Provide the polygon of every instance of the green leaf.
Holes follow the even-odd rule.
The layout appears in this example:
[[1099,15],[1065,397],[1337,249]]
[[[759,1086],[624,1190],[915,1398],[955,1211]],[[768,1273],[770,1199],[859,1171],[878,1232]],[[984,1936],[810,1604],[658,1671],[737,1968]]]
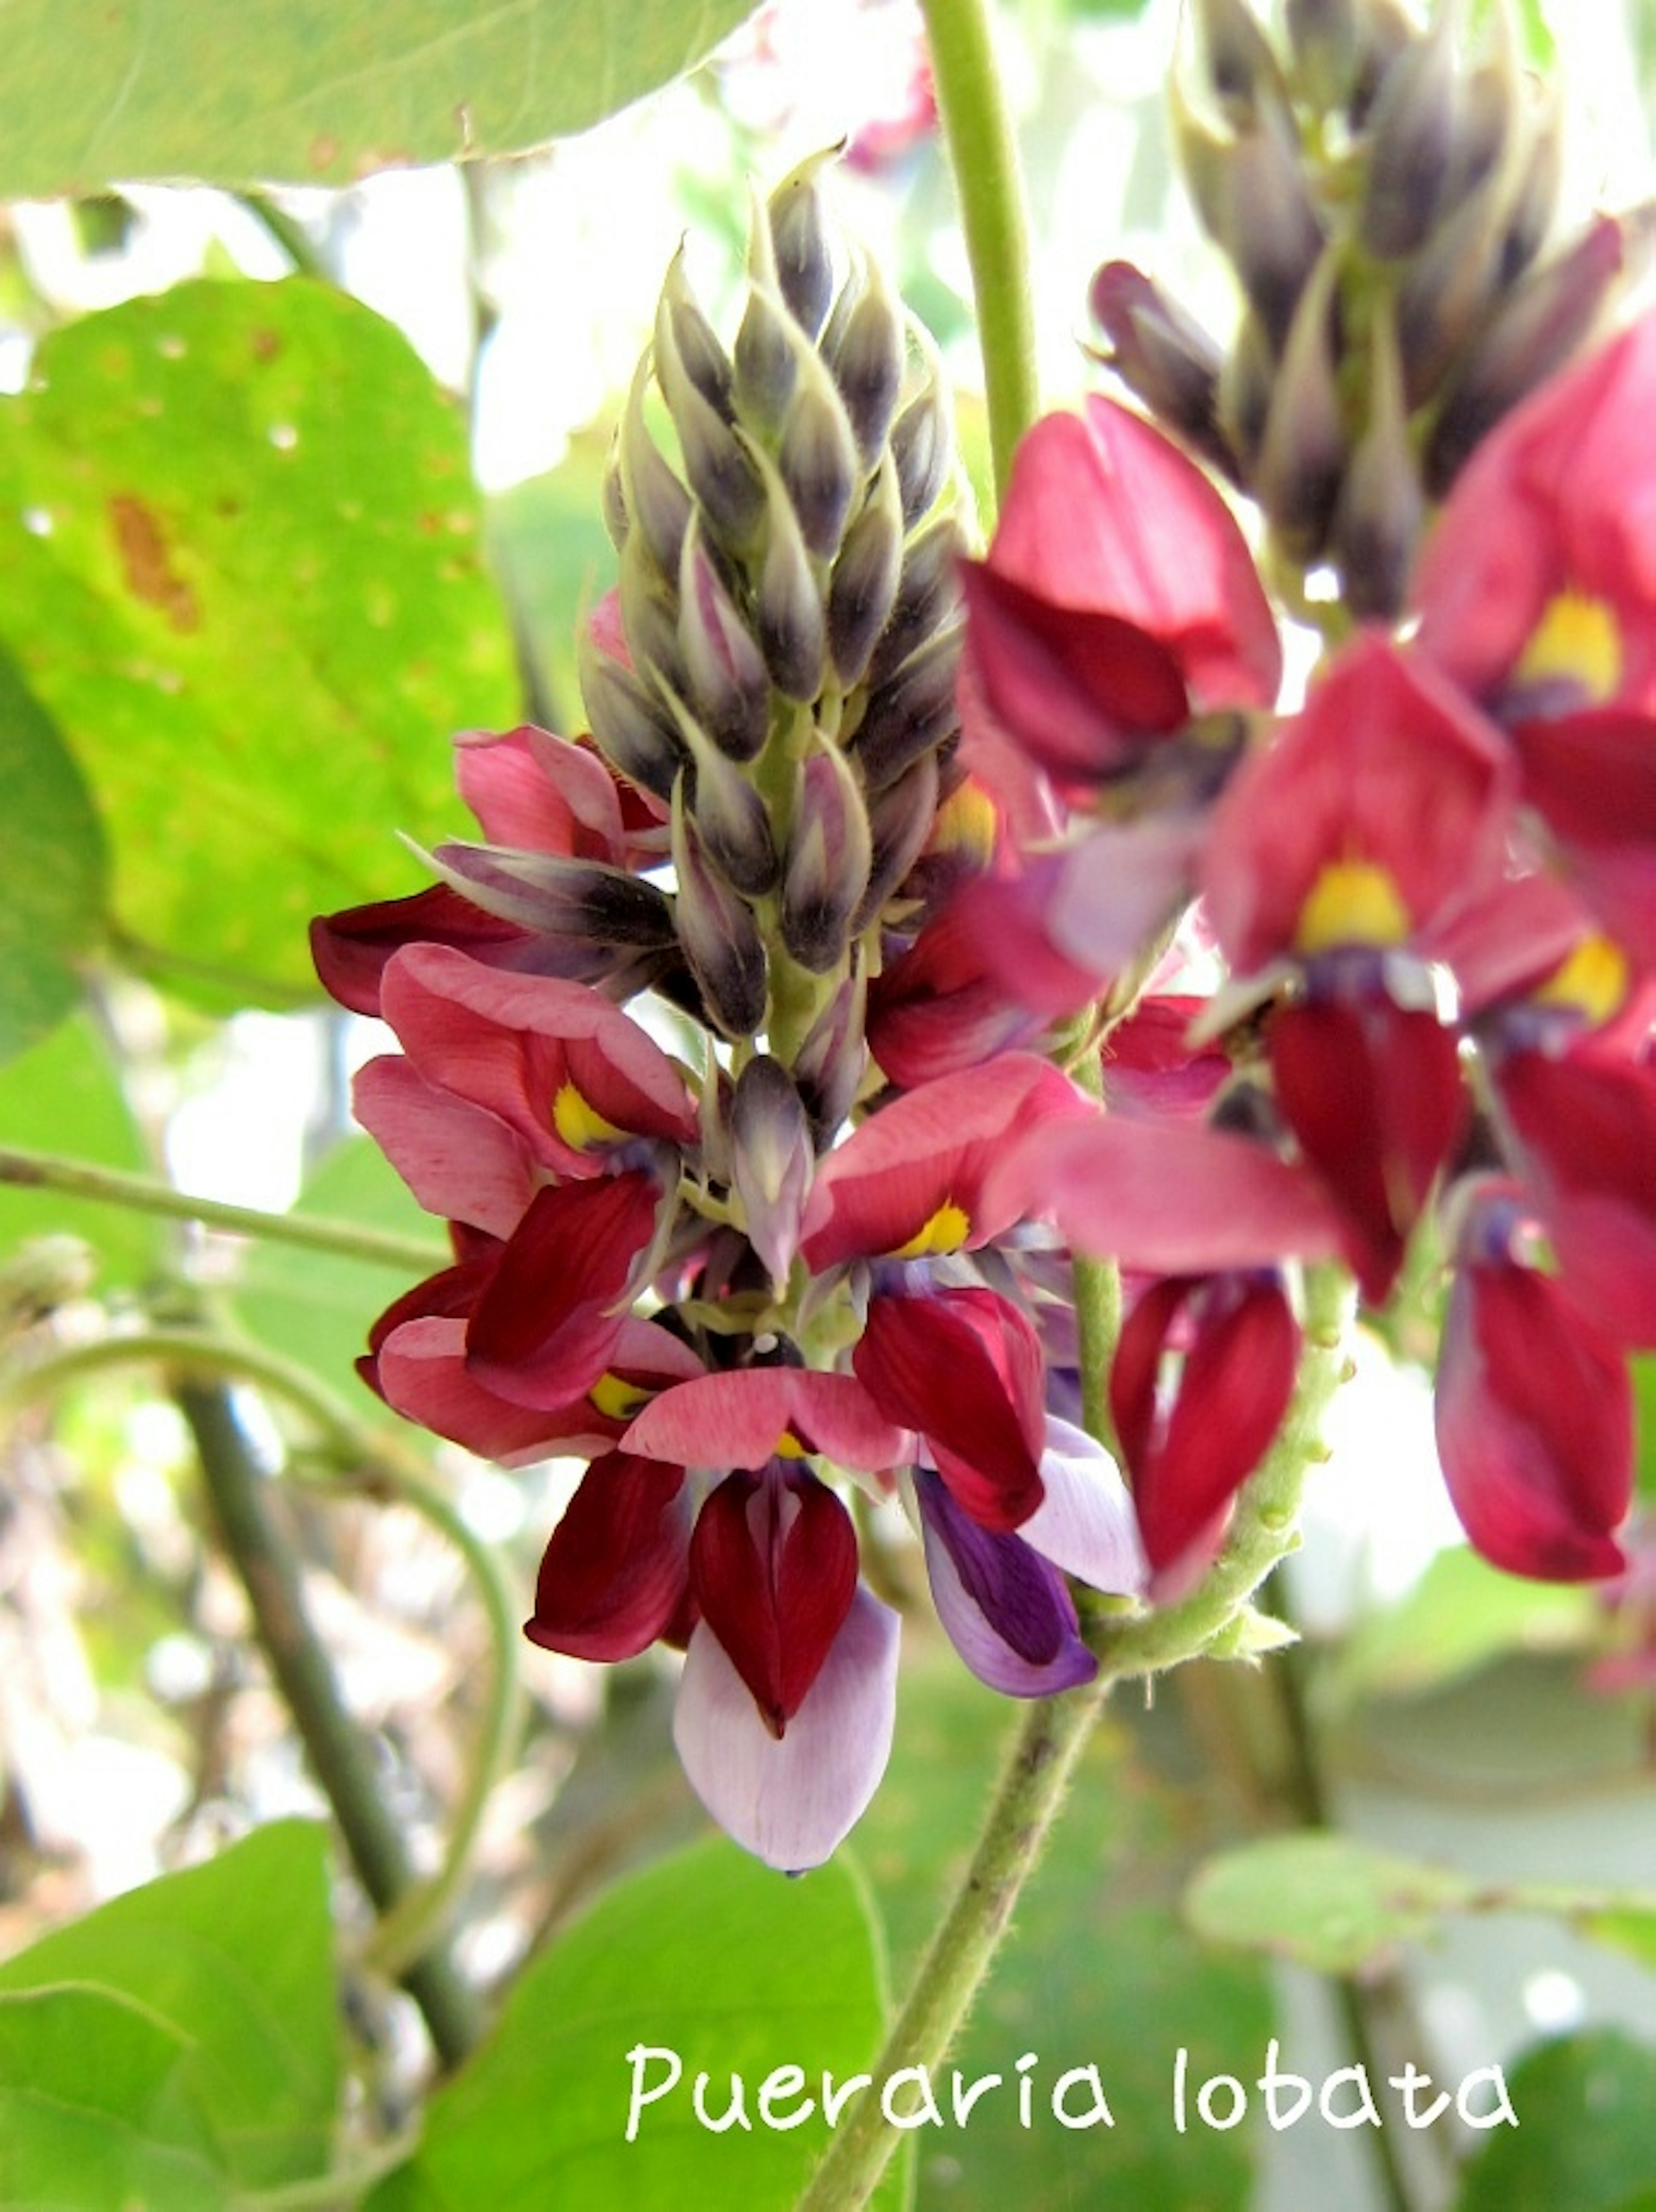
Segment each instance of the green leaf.
[[1455,2212],[1631,2212],[1656,2196],[1656,2136],[1650,2121],[1656,2106],[1656,2051],[1615,2029],[1595,2029],[1544,2045],[1507,2072],[1507,2086],[1520,2125],[1492,2130],[1466,2173]]
[[[190,2099],[212,2113],[226,2172],[240,2187],[264,2189],[328,2171],[339,2094],[340,2043],[324,1830],[312,1822],[286,1821],[262,1827],[206,1864],[160,1879],[111,1901],[0,1966],[0,1993],[19,1993],[69,1981],[93,1984],[124,2021],[137,2005],[165,2036]],[[108,2110],[105,2063],[88,2041],[80,2075],[64,2056],[64,2095]],[[103,2209],[129,2202],[118,2190],[73,2201]],[[160,2194],[155,2212],[172,2212],[197,2199]],[[0,2124],[0,2174],[8,2130]]]
[[396,842],[397,830],[432,840],[454,823],[447,738],[453,728],[510,720],[516,700],[507,623],[480,561],[480,505],[469,480],[464,425],[403,337],[379,316],[325,286],[298,278],[276,284],[201,281],[68,325],[41,344],[32,389],[0,406],[0,629],[36,696],[58,720],[92,786],[115,847],[114,911],[125,935],[155,949],[168,975],[215,986],[219,1003],[311,990],[305,924],[317,910],[416,887],[419,875]]
[[[151,1167],[105,1041],[83,1014],[70,1020],[21,1058],[0,1070],[0,1142],[37,1151],[52,1151],[100,1165],[143,1172]],[[101,1279],[108,1285],[128,1286],[143,1283],[155,1273],[166,1247],[167,1231],[155,1218],[114,1206],[69,1200],[50,1193],[0,1185],[0,1258],[27,1241],[59,1234],[74,1236],[91,1246],[101,1263]]]
[[335,0],[242,0],[232,9],[209,0],[12,0],[6,12],[8,65],[0,87],[0,198],[84,197],[114,180],[192,178],[234,185],[262,179],[339,183],[387,166],[516,151],[581,131],[688,70],[753,10],[748,0],[511,0],[467,14],[445,0],[385,0],[343,7]]
[[[414,1272],[269,1242],[255,1243],[246,1257],[234,1303],[241,1322],[261,1345],[296,1362],[368,1412],[375,1404],[353,1376],[353,1362],[366,1348],[369,1326],[385,1308],[413,1285]],[[306,1183],[294,1210],[298,1214],[431,1239],[433,1273],[446,1264],[440,1234],[369,1139],[353,1136],[332,1149]]]
[[1602,1623],[1602,1609],[1591,1589],[1528,1583],[1500,1572],[1465,1546],[1439,1553],[1406,1597],[1365,1618],[1338,1653],[1327,1675],[1326,1692],[1338,1704],[1371,1696],[1408,1697],[1441,1688],[1514,1651],[1544,1652],[1577,1650],[1590,1646]]
[[[364,2212],[543,2212],[554,2204],[597,2212],[671,2205],[674,2212],[786,2212],[828,2138],[819,2110],[824,2068],[840,2079],[868,2068],[881,2035],[883,1999],[877,1941],[861,1887],[842,1860],[792,1882],[746,1858],[722,1839],[695,1846],[616,1887],[520,1976],[492,2040],[432,2100],[420,2150],[370,2196]],[[637,2046],[679,2055],[683,2078],[670,2094],[638,2110],[634,2141],[626,2141],[633,2069],[627,2054]],[[806,2087],[773,2110],[799,2110],[807,2096],[819,2107],[803,2124],[785,2130],[762,2124],[757,2096],[767,2076],[791,2063],[804,2069]],[[695,2118],[691,2094],[698,2073],[709,2074],[705,2108],[719,2118],[731,2101],[731,2074],[743,2077],[750,2129],[714,2133]],[[665,2058],[638,2062],[646,2089],[664,2083],[671,2069]]]
[[1352,1974],[1385,1958],[1398,1945],[1429,1934],[1441,1912],[1466,1906],[1477,1898],[1477,1886],[1459,1874],[1384,1854],[1347,1837],[1331,1832],[1309,1832],[1264,1839],[1210,1859],[1186,1892],[1186,1911],[1192,1928],[1207,1938],[1263,1951],[1333,1975]]
[[31,695],[9,657],[0,650],[0,790],[5,793],[7,862],[0,876],[0,1063],[11,1059],[45,1036],[73,1009],[81,994],[76,960],[94,945],[102,929],[108,870],[103,834],[90,794],[54,723]]
[[231,2199],[208,2113],[191,2080],[195,2055],[185,2036],[129,1998],[97,1987],[62,1986],[0,1996],[0,2205],[43,2212],[224,2212]]

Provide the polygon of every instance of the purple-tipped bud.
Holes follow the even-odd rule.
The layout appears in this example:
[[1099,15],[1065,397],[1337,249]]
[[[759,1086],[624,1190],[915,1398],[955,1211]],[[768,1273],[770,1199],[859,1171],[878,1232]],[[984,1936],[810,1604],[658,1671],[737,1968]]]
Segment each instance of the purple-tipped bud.
[[719,539],[735,552],[743,551],[752,544],[765,503],[762,485],[747,445],[725,413],[707,398],[690,374],[679,352],[672,316],[664,301],[657,319],[654,358],[656,374],[678,437],[687,482]]
[[1503,207],[1502,179],[1498,173],[1489,175],[1438,224],[1408,270],[1398,294],[1398,331],[1407,401],[1411,412],[1435,392],[1453,362],[1483,322],[1499,295]]
[[1453,9],[1443,11],[1426,36],[1413,40],[1387,71],[1371,110],[1365,187],[1358,222],[1359,237],[1368,251],[1386,259],[1407,256],[1424,240],[1437,211],[1455,155],[1460,100],[1455,34],[1459,28]]
[[1400,0],[1355,0],[1356,52],[1346,104],[1348,116],[1354,128],[1364,128],[1387,74],[1420,34]]
[[890,447],[897,471],[905,526],[912,529],[935,504],[948,478],[952,458],[952,422],[940,365],[933,356],[927,381],[900,412],[891,429]]
[[1344,465],[1346,445],[1337,379],[1334,319],[1338,263],[1331,249],[1307,284],[1289,329],[1271,399],[1251,487],[1265,508],[1278,544],[1302,565],[1313,562],[1322,547]]
[[755,758],[765,744],[769,727],[770,686],[764,660],[723,580],[698,522],[693,522],[684,538],[678,575],[677,638],[691,704],[700,722],[722,751],[736,761],[748,762]]
[[1505,224],[1499,261],[1502,277],[1507,283],[1515,283],[1538,255],[1551,228],[1562,172],[1562,140],[1557,117],[1558,97],[1553,87],[1538,88],[1532,96],[1543,104],[1531,128]]
[[640,533],[632,533],[622,548],[618,566],[618,598],[628,655],[634,667],[664,679],[670,686],[680,687],[684,680],[678,629],[678,595],[656,564]]
[[865,1041],[866,979],[858,963],[840,985],[812,1026],[794,1060],[792,1076],[818,1139],[825,1145],[847,1118],[867,1072],[868,1054]]
[[801,355],[798,386],[783,426],[776,457],[778,468],[795,510],[805,544],[819,559],[831,560],[839,550],[852,503],[864,476],[857,444],[846,409],[824,364],[814,352]]
[[755,286],[749,291],[734,347],[735,397],[739,418],[751,431],[772,438],[784,422],[798,384],[803,338],[778,294]]
[[617,443],[617,469],[628,531],[637,530],[661,572],[668,577],[676,574],[682,538],[691,509],[690,495],[658,450],[646,427],[644,408],[651,359],[646,354],[634,376]]
[[613,547],[619,552],[629,534],[630,525],[617,450],[613,455],[605,472],[602,488],[602,510],[604,521]]
[[1401,368],[1390,315],[1377,313],[1371,342],[1368,420],[1346,467],[1332,526],[1331,551],[1342,578],[1345,605],[1360,618],[1391,619],[1400,611],[1424,515],[1424,496],[1416,460],[1409,438]]
[[865,714],[850,746],[868,792],[877,793],[894,782],[924,753],[939,746],[960,727],[955,693],[961,647],[961,629],[957,623],[934,635],[896,671],[891,679],[870,696]]
[[1262,444],[1273,393],[1276,368],[1271,345],[1256,314],[1245,315],[1221,372],[1218,408],[1223,434],[1248,472],[1255,464]]
[[582,634],[577,647],[579,684],[594,740],[614,768],[624,777],[664,800],[669,798],[683,762],[683,751],[664,708],[634,673],[602,650],[589,635]]
[[852,933],[858,934],[876,920],[889,897],[904,883],[925,846],[933,827],[938,805],[940,778],[936,752],[926,752],[895,783],[874,797],[868,807],[871,853],[868,887],[852,922]]
[[786,1284],[798,1246],[800,1221],[813,1176],[815,1157],[809,1120],[796,1085],[781,1063],[767,1054],[750,1060],[737,1079],[731,1107],[731,1151],[733,1183],[745,1214],[747,1236],[764,1263],[779,1296]]
[[767,993],[767,965],[763,944],[751,908],[711,863],[684,804],[682,781],[673,794],[671,851],[676,881],[675,915],[678,940],[714,1026],[733,1041],[752,1036],[764,1023]]
[[875,476],[863,508],[849,529],[831,575],[828,613],[828,640],[830,657],[841,687],[849,690],[865,673],[877,641],[892,615],[902,569],[903,523],[895,469],[887,464]]
[[1231,262],[1245,292],[1277,348],[1282,345],[1301,290],[1325,243],[1290,124],[1269,107],[1226,137],[1216,133],[1191,110],[1175,79],[1170,106],[1179,155],[1198,216],[1210,234]]
[[801,771],[783,864],[779,914],[783,940],[794,960],[811,973],[826,974],[839,962],[848,939],[852,918],[864,900],[872,851],[869,822],[857,780],[836,747],[826,744],[809,759]]
[[1091,312],[1107,343],[1107,363],[1155,416],[1201,454],[1234,478],[1237,465],[1217,422],[1217,394],[1222,356],[1218,346],[1178,303],[1168,299],[1150,279],[1127,261],[1113,261],[1101,267],[1093,278],[1089,295]]
[[1656,235],[1656,204],[1650,204],[1624,217],[1598,217],[1568,252],[1532,272],[1500,310],[1468,357],[1436,422],[1425,459],[1428,483],[1435,495],[1442,494],[1479,441],[1510,409],[1565,362],[1592,335],[1603,312],[1629,273],[1647,263]]
[[759,898],[776,884],[779,866],[766,806],[752,783],[700,726],[682,701],[671,699],[681,738],[692,762],[689,805],[705,854],[733,888],[749,898]]
[[1285,115],[1288,109],[1288,94],[1277,56],[1245,0],[1196,0],[1196,15],[1199,27],[1208,89],[1223,112],[1239,121],[1250,122],[1267,106]]
[[946,512],[908,540],[894,609],[866,673],[871,688],[883,684],[922,642],[952,619],[961,599],[957,562],[965,548],[960,526],[954,514]]
[[757,639],[773,684],[786,696],[804,703],[816,700],[822,690],[827,651],[826,622],[821,588],[791,500],[771,464],[758,456],[768,493],[766,503],[767,536],[755,599],[754,621]]
[[767,211],[778,288],[789,309],[810,338],[815,339],[824,325],[837,284],[829,228],[816,179],[828,155],[816,155],[802,164],[771,194]]
[[689,287],[682,246],[670,263],[658,304],[656,328],[657,346],[663,344],[664,329],[670,340],[670,349],[685,377],[725,422],[733,420],[733,376],[731,361]]
[[831,333],[830,357],[834,377],[850,420],[864,467],[872,467],[883,447],[895,413],[904,373],[906,343],[903,315],[877,265],[870,264],[864,283],[842,325]]
[[[444,843],[426,857],[440,878],[484,912],[547,939],[549,957],[556,945],[623,946],[640,951],[664,951],[673,941],[672,914],[664,894],[646,880],[604,864],[494,847]],[[561,972],[549,957],[544,972]]]

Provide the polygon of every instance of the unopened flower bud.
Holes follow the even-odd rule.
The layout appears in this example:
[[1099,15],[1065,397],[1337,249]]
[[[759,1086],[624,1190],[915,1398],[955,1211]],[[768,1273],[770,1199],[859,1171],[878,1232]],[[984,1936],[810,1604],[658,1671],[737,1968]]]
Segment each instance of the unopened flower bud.
[[676,882],[674,911],[678,940],[714,1025],[732,1040],[752,1036],[764,1023],[767,994],[767,966],[764,947],[752,909],[710,861],[685,805],[682,779],[672,795],[671,851]]
[[1267,107],[1228,137],[1213,133],[1192,111],[1174,82],[1171,109],[1180,161],[1203,225],[1231,262],[1245,292],[1276,347],[1283,343],[1300,294],[1325,243],[1289,122]]
[[725,421],[733,421],[733,374],[731,362],[689,286],[682,245],[670,264],[657,307],[656,340],[659,348],[666,337],[672,357],[693,386]]
[[1344,102],[1356,74],[1359,43],[1356,17],[1363,0],[1285,0],[1284,16],[1295,75],[1309,102],[1320,109],[1334,109]]
[[941,744],[959,728],[959,714],[955,696],[961,644],[961,626],[954,624],[933,635],[899,667],[889,680],[870,696],[864,719],[852,739],[850,747],[869,793],[877,793],[897,780],[921,754]]
[[852,918],[862,902],[868,882],[871,853],[869,822],[857,779],[836,747],[825,744],[806,762],[801,772],[782,869],[780,923],[784,942],[795,961],[813,974],[826,974],[839,962],[848,939]]
[[649,881],[605,864],[508,848],[450,842],[428,854],[413,848],[440,878],[484,912],[529,930],[548,940],[548,950],[558,945],[619,946],[657,951],[670,945],[673,937],[672,913],[664,894]]
[[1331,529],[1331,550],[1342,580],[1345,605],[1360,618],[1390,619],[1399,612],[1423,519],[1425,503],[1419,470],[1410,441],[1398,350],[1389,314],[1378,315],[1372,341],[1368,422],[1346,467]]
[[770,686],[764,659],[723,580],[698,522],[693,522],[684,538],[678,575],[677,635],[691,705],[717,745],[734,760],[749,762],[763,749],[769,729]]
[[840,985],[809,1031],[793,1061],[792,1076],[818,1139],[826,1144],[847,1118],[867,1071],[868,1055],[865,1040],[866,978],[858,963]]
[[864,505],[849,529],[831,575],[828,611],[828,649],[841,687],[847,690],[863,678],[876,645],[892,613],[902,570],[904,528],[895,468],[883,465],[870,484]]
[[682,542],[692,505],[688,491],[663,457],[648,431],[644,415],[644,397],[649,379],[650,356],[645,355],[634,376],[617,442],[616,466],[628,532],[638,531],[663,574],[676,574]]
[[805,546],[820,559],[831,560],[839,548],[852,501],[864,473],[848,412],[821,356],[808,351],[800,356],[798,385],[784,421],[776,456],[778,469],[794,507]]
[[1304,291],[1289,331],[1271,397],[1253,484],[1281,547],[1302,565],[1313,562],[1321,550],[1345,459],[1345,438],[1338,387],[1333,321],[1337,260],[1332,250],[1325,253]]
[[1435,392],[1455,357],[1483,320],[1499,294],[1504,189],[1501,173],[1492,172],[1438,223],[1409,270],[1398,293],[1398,332],[1408,403],[1411,411]]
[[731,1177],[746,1218],[747,1236],[764,1263],[779,1296],[786,1284],[798,1246],[800,1222],[813,1177],[815,1157],[808,1115],[792,1079],[779,1060],[762,1053],[749,1060],[737,1079],[730,1109]]
[[872,467],[883,449],[892,424],[902,383],[906,349],[904,315],[876,264],[870,264],[854,304],[840,325],[837,313],[829,357],[834,376],[852,428],[863,466]]
[[1398,258],[1415,250],[1425,237],[1437,211],[1453,159],[1459,99],[1457,59],[1458,9],[1443,9],[1426,36],[1414,40],[1387,71],[1370,112],[1364,193],[1357,228],[1368,250],[1384,258]]
[[634,669],[661,677],[670,685],[682,685],[683,677],[678,632],[678,604],[676,590],[658,568],[640,533],[630,533],[618,562],[618,599],[628,656]]
[[1107,342],[1107,362],[1156,418],[1226,474],[1234,477],[1236,464],[1217,421],[1218,382],[1222,356],[1218,346],[1187,313],[1131,263],[1115,260],[1099,268],[1088,295],[1091,311]]
[[1273,394],[1276,370],[1271,345],[1256,314],[1245,315],[1221,371],[1219,391],[1219,412],[1222,434],[1250,475],[1263,441]]
[[889,897],[903,884],[928,842],[937,814],[940,779],[936,752],[925,752],[900,779],[873,797],[867,806],[871,851],[867,889],[852,922],[852,933],[859,933],[877,919]]
[[765,499],[766,540],[759,572],[754,613],[756,636],[773,684],[786,696],[804,703],[815,700],[822,689],[827,649],[826,621],[821,590],[792,503],[773,465],[755,453],[767,494]]
[[1501,308],[1471,352],[1456,379],[1435,423],[1424,461],[1429,487],[1441,495],[1478,442],[1509,410],[1566,362],[1592,334],[1601,314],[1630,270],[1647,260],[1656,235],[1656,204],[1649,204],[1626,217],[1599,216],[1566,253],[1533,270]]
[[579,687],[594,741],[613,767],[622,775],[664,800],[669,798],[684,758],[670,716],[639,678],[583,633],[577,645],[577,671]]
[[964,549],[960,525],[953,513],[944,513],[907,541],[894,609],[868,667],[866,681],[876,689],[883,684],[925,640],[950,620],[960,603],[957,562]]
[[1562,172],[1563,148],[1558,115],[1559,99],[1555,87],[1534,86],[1526,79],[1524,86],[1538,109],[1528,127],[1521,159],[1516,164],[1516,183],[1505,220],[1500,256],[1501,276],[1507,283],[1515,283],[1540,252],[1552,225]]
[[1195,15],[1199,29],[1208,90],[1222,112],[1240,123],[1251,123],[1265,107],[1273,107],[1280,115],[1288,112],[1287,90],[1276,55],[1245,0],[1196,0]]
[[798,380],[798,360],[804,340],[779,295],[755,284],[749,289],[733,352],[737,408],[743,422],[754,432],[773,437],[784,422]]
[[905,526],[911,529],[931,509],[948,479],[952,455],[952,420],[940,362],[934,349],[922,341],[922,350],[927,354],[928,374],[925,383],[900,411],[891,430],[890,445],[898,475]]
[[777,285],[787,306],[809,337],[815,339],[823,326],[834,295],[836,278],[828,225],[816,179],[828,155],[818,155],[801,164],[771,195],[767,210]]
[[1345,104],[1347,115],[1354,129],[1366,128],[1374,103],[1389,70],[1420,33],[1400,0],[1354,0],[1356,53]]
[[748,446],[725,411],[710,401],[689,372],[678,350],[673,318],[664,308],[658,314],[654,354],[655,373],[677,434],[688,486],[721,543],[737,554],[749,547],[760,524],[764,503],[764,491]]
[[732,887],[750,899],[761,896],[776,884],[779,866],[767,812],[760,794],[741,770],[712,739],[682,700],[669,698],[690,764],[691,786],[687,800],[706,855]]

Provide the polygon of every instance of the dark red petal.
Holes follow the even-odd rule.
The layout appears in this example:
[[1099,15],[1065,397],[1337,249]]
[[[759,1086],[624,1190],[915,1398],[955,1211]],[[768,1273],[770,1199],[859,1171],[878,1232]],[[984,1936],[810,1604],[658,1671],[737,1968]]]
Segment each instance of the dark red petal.
[[1612,1533],[1626,1516],[1633,1491],[1633,1421],[1630,1383],[1618,1347],[1575,1309],[1556,1280],[1529,1267],[1473,1263],[1461,1267],[1452,1294],[1440,1358],[1435,1411],[1438,1447],[1452,1500],[1474,1547],[1497,1567],[1548,1581],[1598,1579],[1620,1572],[1626,1562]]
[[1469,1103],[1461,1076],[1456,1038],[1430,1012],[1401,1008],[1378,994],[1359,1005],[1320,1003],[1283,1007],[1272,1018],[1269,1038],[1271,1069],[1279,1104],[1303,1152],[1339,1203],[1350,1230],[1350,1260],[1367,1300],[1379,1305],[1391,1294],[1413,1225],[1468,1116]]
[[635,1656],[660,1637],[682,1609],[688,1587],[689,1519],[682,1468],[613,1452],[592,1462],[551,1536],[540,1566],[533,1615],[524,1632],[536,1644],[585,1659],[613,1661]]
[[871,1300],[864,1332],[852,1356],[855,1373],[888,1418],[925,1433],[943,1479],[960,1504],[983,1528],[1003,1532],[1016,1528],[1034,1512],[1044,1494],[1038,1468],[1044,1429],[1041,1401],[1043,1366],[1040,1341],[1029,1322],[1004,1300],[986,1291],[952,1291],[931,1297],[880,1297]]
[[779,1738],[810,1691],[850,1609],[857,1585],[858,1549],[854,1527],[839,1498],[808,1472],[773,1465],[761,1474],[732,1474],[709,1495],[698,1516],[689,1550],[692,1588],[703,1619],[745,1682],[767,1722]]
[[313,920],[310,931],[312,956],[319,980],[330,994],[349,1010],[372,1016],[379,1015],[379,987],[385,967],[394,953],[409,944],[431,942],[458,946],[486,958],[490,948],[519,948],[530,944],[527,932],[485,914],[444,883],[406,897],[370,903]]

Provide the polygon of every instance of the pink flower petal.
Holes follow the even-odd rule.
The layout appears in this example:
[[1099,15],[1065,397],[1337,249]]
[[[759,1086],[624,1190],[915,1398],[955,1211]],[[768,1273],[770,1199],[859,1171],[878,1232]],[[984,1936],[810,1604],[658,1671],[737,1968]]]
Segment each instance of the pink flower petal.
[[494,1115],[426,1081],[406,1058],[386,1054],[364,1066],[353,1084],[353,1112],[427,1211],[443,1218],[463,1221],[501,1238],[511,1236],[539,1182],[525,1140]]
[[912,1457],[913,1440],[909,1431],[883,1417],[864,1386],[852,1376],[794,1368],[773,1367],[742,1370],[691,1380],[664,1392],[641,1412],[625,1434],[625,1448],[632,1451],[697,1467],[757,1469],[778,1453],[786,1437],[846,1468],[869,1472],[884,1471]]

